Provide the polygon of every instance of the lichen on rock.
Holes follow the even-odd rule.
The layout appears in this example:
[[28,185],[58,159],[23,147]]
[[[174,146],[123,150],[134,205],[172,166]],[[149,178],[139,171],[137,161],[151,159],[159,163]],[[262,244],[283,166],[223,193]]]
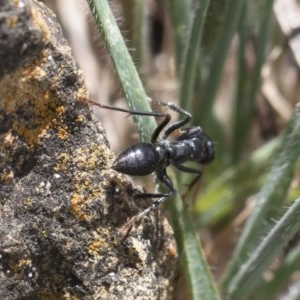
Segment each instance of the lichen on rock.
[[145,217],[132,227],[129,235],[123,236],[119,229],[133,216],[147,206],[147,202],[135,203],[131,196],[136,192],[126,177],[110,169],[113,156],[100,123],[93,119],[89,106],[85,100],[89,98],[82,73],[75,62],[53,13],[38,1],[5,1],[0,3],[0,120],[0,299],[169,299],[177,258],[175,253],[167,250],[175,247],[172,232],[167,222],[158,213]]

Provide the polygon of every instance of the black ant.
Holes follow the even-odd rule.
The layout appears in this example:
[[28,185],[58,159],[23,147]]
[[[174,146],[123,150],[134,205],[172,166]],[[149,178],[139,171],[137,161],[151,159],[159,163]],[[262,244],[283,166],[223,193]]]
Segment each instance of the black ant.
[[[175,195],[176,191],[172,182],[166,172],[166,168],[171,165],[175,166],[180,171],[197,174],[197,177],[193,180],[193,184],[201,177],[202,173],[200,170],[185,166],[182,164],[189,161],[201,164],[208,164],[214,159],[215,151],[214,146],[211,140],[203,131],[201,127],[181,128],[192,120],[191,114],[172,103],[158,102],[156,103],[167,107],[183,115],[184,119],[178,121],[167,127],[162,136],[162,140],[158,141],[158,138],[171,119],[171,115],[158,112],[149,112],[135,111],[109,106],[103,105],[93,101],[88,101],[92,104],[104,108],[123,112],[134,115],[162,117],[165,119],[157,126],[152,135],[151,142],[143,142],[135,144],[127,148],[117,157],[112,166],[114,170],[128,175],[139,176],[148,175],[152,173],[156,174],[158,179],[168,188],[169,192],[165,193],[144,193],[136,195],[139,198],[160,198],[138,216],[140,217],[145,215],[165,201],[166,198]],[[167,140],[171,133],[180,130],[179,135],[171,141]]]

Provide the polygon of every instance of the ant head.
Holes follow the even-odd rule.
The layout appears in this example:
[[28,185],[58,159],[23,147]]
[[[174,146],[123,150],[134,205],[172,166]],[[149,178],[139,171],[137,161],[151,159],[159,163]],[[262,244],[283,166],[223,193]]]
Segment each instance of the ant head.
[[206,157],[205,163],[210,163],[213,159],[214,161],[215,155],[215,148],[211,140],[209,138],[206,143],[207,159]]
[[209,137],[205,134],[202,131],[202,136],[206,135],[205,136],[203,146],[204,149],[203,150],[204,152],[201,160],[200,163],[205,164],[207,164],[213,161],[215,157],[215,148],[213,143]]

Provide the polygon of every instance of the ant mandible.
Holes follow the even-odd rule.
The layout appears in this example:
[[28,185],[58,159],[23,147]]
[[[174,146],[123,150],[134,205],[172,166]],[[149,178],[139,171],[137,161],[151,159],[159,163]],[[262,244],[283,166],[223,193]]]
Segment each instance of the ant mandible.
[[[163,121],[157,126],[152,135],[151,142],[143,142],[135,144],[127,148],[117,157],[111,168],[126,175],[141,176],[148,175],[155,172],[157,178],[170,190],[166,193],[144,193],[136,195],[139,198],[160,198],[148,208],[142,212],[139,216],[145,215],[165,201],[165,199],[177,193],[171,180],[166,172],[166,168],[171,165],[175,166],[179,170],[184,172],[198,174],[192,182],[196,182],[203,173],[199,170],[182,165],[189,161],[204,164],[210,163],[214,159],[215,151],[214,146],[211,140],[203,131],[200,126],[188,128],[181,128],[191,121],[192,117],[191,114],[171,102],[156,102],[156,103],[167,107],[184,116],[184,118],[172,124],[166,128],[160,141],[157,141],[162,131],[171,120],[170,114],[157,112],[151,112],[133,111],[121,108],[104,105],[93,101],[88,101],[92,104],[104,108],[127,113],[133,115],[163,117]],[[170,141],[166,139],[174,132],[180,129],[179,135]]]

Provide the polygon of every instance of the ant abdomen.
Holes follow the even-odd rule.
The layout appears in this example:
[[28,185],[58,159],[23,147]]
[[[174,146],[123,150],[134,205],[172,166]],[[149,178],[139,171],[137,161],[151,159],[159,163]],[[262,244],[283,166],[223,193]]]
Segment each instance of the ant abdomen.
[[131,146],[125,150],[117,157],[112,166],[113,169],[117,171],[128,175],[137,176],[141,176],[148,175],[152,173],[157,170],[157,164],[160,159],[160,155],[156,148],[154,144],[148,143],[140,143]]

